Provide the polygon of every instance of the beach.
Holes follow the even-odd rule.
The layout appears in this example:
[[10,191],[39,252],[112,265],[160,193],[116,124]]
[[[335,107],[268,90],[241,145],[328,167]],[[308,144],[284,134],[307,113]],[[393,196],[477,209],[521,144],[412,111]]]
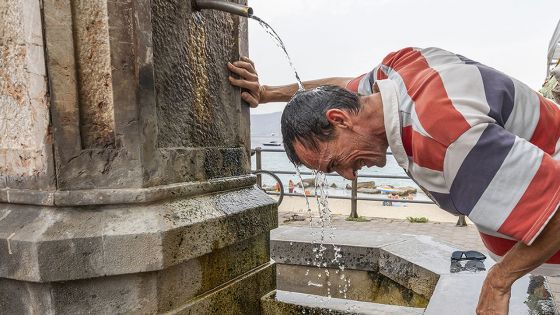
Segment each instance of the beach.
[[[458,217],[438,208],[435,204],[412,204],[397,203],[399,206],[383,206],[383,203],[379,201],[362,201],[358,200],[357,211],[358,215],[368,218],[381,218],[404,219],[408,217],[425,217],[432,222],[457,222]],[[305,199],[297,196],[285,196],[279,208],[279,214],[280,218],[288,217],[293,214],[299,214],[304,216],[308,216]],[[332,214],[349,215],[351,207],[350,200],[337,199],[329,198],[328,203]],[[309,198],[312,216],[318,217],[317,203],[315,198]],[[467,223],[472,225],[472,223],[467,217]]]

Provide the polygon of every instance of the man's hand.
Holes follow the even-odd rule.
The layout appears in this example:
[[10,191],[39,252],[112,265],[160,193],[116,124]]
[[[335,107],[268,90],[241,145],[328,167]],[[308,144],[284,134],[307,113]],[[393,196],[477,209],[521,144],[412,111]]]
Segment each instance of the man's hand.
[[242,99],[248,103],[252,107],[256,107],[263,101],[262,96],[262,87],[259,83],[257,73],[255,69],[253,61],[246,57],[241,57],[241,60],[226,64],[228,68],[232,73],[239,75],[239,80],[229,75],[229,80],[231,84],[240,88],[245,89],[241,94]]
[[537,239],[529,246],[519,242],[512,247],[506,254],[501,261],[492,267],[489,271],[482,288],[477,309],[477,314],[485,314],[500,315],[508,313],[509,305],[509,300],[511,293],[511,287],[515,281],[542,264],[560,250],[560,215],[560,211],[556,211]]
[[511,294],[511,286],[513,282],[509,278],[507,275],[502,272],[499,262],[490,269],[484,282],[482,287],[476,312],[479,315],[508,315],[509,306],[509,302]]

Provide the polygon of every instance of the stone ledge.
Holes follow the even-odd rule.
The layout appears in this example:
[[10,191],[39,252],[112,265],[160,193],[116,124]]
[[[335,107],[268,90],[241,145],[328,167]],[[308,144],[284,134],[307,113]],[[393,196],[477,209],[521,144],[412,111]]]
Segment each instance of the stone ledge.
[[243,175],[245,176],[230,177],[215,179],[202,182],[187,182],[142,188],[104,189],[79,190],[67,191],[48,191],[4,188],[0,190],[0,203],[21,204],[44,206],[79,206],[100,205],[123,204],[147,203],[169,198],[185,197],[250,186],[255,184],[256,180],[254,175]]
[[261,297],[261,309],[263,314],[268,315],[275,315],[280,314],[284,315],[309,314],[322,314],[341,315],[345,314],[374,315],[419,315],[423,314],[424,309],[420,308],[406,307],[341,299],[337,298],[326,298],[322,296],[277,290]]
[[[362,256],[368,247],[372,256],[367,259],[370,265],[377,266],[379,273],[404,286],[430,299],[424,314],[450,314],[461,315],[474,314],[482,284],[488,271],[462,271],[458,273],[450,273],[450,255],[456,248],[446,243],[438,241],[429,236],[352,231],[335,229],[324,233],[334,235],[323,243],[332,249],[332,244],[341,247],[342,261],[347,269],[364,270],[375,270],[375,267],[363,268],[352,255]],[[308,266],[307,261],[313,261],[315,253],[311,249],[318,246],[314,236],[321,232],[318,228],[283,226],[271,232],[271,258],[278,263]],[[510,303],[510,314],[557,314],[553,301],[547,288],[545,278],[537,276],[524,276],[513,285]],[[311,303],[317,314],[331,314],[321,303]],[[487,270],[495,263],[490,257],[483,262]],[[275,301],[269,298],[269,303],[286,304],[282,301]],[[333,252],[325,251],[327,259],[332,257]],[[297,314],[286,311],[280,314]],[[357,301],[346,301],[350,305]],[[293,305],[286,310],[293,311]],[[274,312],[279,308],[272,308]],[[372,303],[368,303],[379,309]],[[278,314],[273,312],[267,314]]]
[[260,297],[275,288],[275,265],[266,258],[257,264],[244,265],[233,277],[229,277],[213,282],[207,288],[202,269],[192,267],[201,262],[191,261],[184,266],[186,273],[177,278],[177,271],[167,269],[160,271],[72,281],[45,283],[33,283],[0,278],[0,314],[150,314],[258,314]]
[[273,200],[257,188],[246,188],[234,191],[229,191],[188,198],[179,198],[163,202],[141,205],[123,205],[101,206],[77,209],[69,207],[53,208],[6,204],[0,204],[0,254],[3,258],[0,262],[0,277],[33,282],[63,281],[113,275],[160,270],[269,231],[277,226],[277,209]]

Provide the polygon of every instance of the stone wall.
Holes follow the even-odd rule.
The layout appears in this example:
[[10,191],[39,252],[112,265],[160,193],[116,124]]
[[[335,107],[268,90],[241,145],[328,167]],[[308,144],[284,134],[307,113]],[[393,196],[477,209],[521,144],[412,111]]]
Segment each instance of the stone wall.
[[228,84],[226,63],[247,53],[247,25],[244,19],[220,12],[193,12],[190,1],[108,0],[9,0],[0,5],[0,175],[0,314],[96,314],[119,313],[152,314],[169,312],[186,314],[257,313],[260,297],[274,288],[274,265],[269,258],[269,231],[277,226],[277,209],[272,199],[254,187],[255,179],[249,172],[249,107],[241,102],[238,90]]
[[52,166],[49,129],[49,111],[47,97],[46,77],[40,6],[39,1],[6,0],[0,2],[0,188],[5,187],[35,189],[52,189],[54,185],[52,174]]

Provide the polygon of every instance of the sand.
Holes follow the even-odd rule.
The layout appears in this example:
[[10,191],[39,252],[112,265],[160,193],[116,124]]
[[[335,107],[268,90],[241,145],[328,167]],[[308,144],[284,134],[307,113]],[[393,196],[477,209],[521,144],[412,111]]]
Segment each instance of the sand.
[[[406,217],[425,217],[434,222],[457,222],[458,217],[451,214],[439,208],[433,204],[409,204],[398,206],[383,206],[382,202],[378,201],[362,201],[358,200],[357,212],[359,216],[401,219],[406,219]],[[279,212],[286,212],[307,213],[305,200],[303,197],[285,196],[282,203],[279,208]],[[334,214],[350,215],[350,200],[333,199],[329,198],[329,207]],[[315,198],[310,198],[309,202],[314,215],[317,215],[317,203]],[[467,219],[468,225],[473,223]]]

